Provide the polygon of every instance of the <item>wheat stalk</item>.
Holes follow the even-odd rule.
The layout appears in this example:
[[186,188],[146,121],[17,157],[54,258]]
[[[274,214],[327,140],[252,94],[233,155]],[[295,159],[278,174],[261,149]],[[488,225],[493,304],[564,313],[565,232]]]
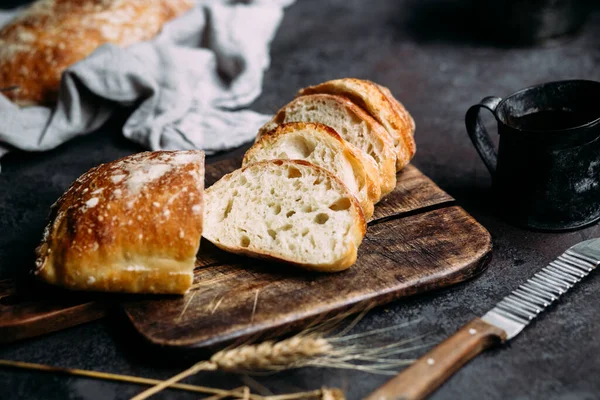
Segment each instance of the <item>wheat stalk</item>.
[[[139,384],[148,385],[156,385],[162,383],[161,380],[132,376],[79,369],[58,367],[41,364],[24,362],[20,361],[4,360],[0,360],[0,366],[38,371],[51,372],[97,379]],[[188,384],[177,383],[170,386],[171,388],[205,394],[211,394],[223,396],[231,395],[235,391],[239,392],[241,389],[225,390],[207,387]]]
[[297,335],[279,342],[269,341],[254,345],[245,345],[233,349],[223,350],[216,353],[207,361],[202,361],[167,380],[135,396],[131,400],[142,400],[159,392],[173,384],[187,377],[202,371],[219,370],[229,372],[252,371],[276,371],[310,365],[315,357],[328,354],[332,350],[332,346],[325,338],[312,335],[307,336]]
[[[324,337],[321,332],[326,328],[327,334],[332,332],[331,321],[326,321],[319,327],[311,328],[287,339],[279,341],[268,341],[258,344],[249,344],[217,352],[209,360],[198,362],[186,370],[135,396],[131,400],[143,400],[184,379],[201,371],[248,372],[258,373],[279,371],[310,366],[349,369],[381,374],[392,375],[396,373],[395,368],[412,363],[413,359],[391,359],[386,357],[429,346],[429,344],[405,347],[409,344],[424,337],[424,335],[379,347],[361,346],[346,343],[356,339],[385,333],[409,325],[404,324],[353,335],[344,335],[349,329],[344,329],[340,334]],[[355,326],[356,320],[349,325]]]
[[[181,383],[170,384],[170,388],[183,390],[191,392],[215,395],[206,399],[221,399],[227,397],[232,397],[241,399],[245,396],[251,400],[306,400],[310,399],[319,400],[344,400],[343,393],[338,389],[326,388],[305,392],[301,392],[279,395],[262,396],[250,393],[249,388],[244,386],[235,389],[227,390]],[[85,377],[88,378],[113,381],[147,385],[155,385],[161,383],[162,381],[154,379],[110,373],[78,369],[57,367],[48,365],[0,359],[0,366],[14,368],[39,371],[44,372],[52,372]]]

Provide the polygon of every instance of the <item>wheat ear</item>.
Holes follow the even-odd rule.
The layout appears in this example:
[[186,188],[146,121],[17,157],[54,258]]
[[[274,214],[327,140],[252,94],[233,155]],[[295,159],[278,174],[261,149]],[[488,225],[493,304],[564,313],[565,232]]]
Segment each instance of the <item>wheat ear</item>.
[[[278,341],[268,341],[258,344],[249,344],[217,352],[209,360],[198,362],[186,370],[155,386],[135,396],[131,400],[143,400],[184,379],[201,371],[250,372],[271,372],[309,366],[350,369],[380,374],[395,375],[397,367],[413,363],[413,359],[390,359],[389,356],[430,346],[429,344],[407,347],[406,345],[425,336],[421,335],[413,338],[378,347],[374,347],[354,344],[344,344],[359,338],[378,335],[409,325],[404,324],[353,335],[344,335],[349,329],[344,329],[339,334],[324,338],[323,334],[331,334],[340,320],[337,316],[333,322],[330,320],[284,340]],[[351,325],[350,329],[356,324],[356,319]],[[362,318],[362,313],[358,318]]]
[[186,370],[159,384],[135,396],[131,400],[143,400],[155,394],[187,377],[202,371],[219,370],[233,372],[258,370],[267,371],[275,371],[308,365],[309,361],[318,356],[324,355],[331,351],[332,347],[325,338],[318,336],[306,336],[298,335],[278,342],[268,341],[254,345],[247,345],[227,350],[223,350],[216,353],[207,361],[203,361],[195,364]]

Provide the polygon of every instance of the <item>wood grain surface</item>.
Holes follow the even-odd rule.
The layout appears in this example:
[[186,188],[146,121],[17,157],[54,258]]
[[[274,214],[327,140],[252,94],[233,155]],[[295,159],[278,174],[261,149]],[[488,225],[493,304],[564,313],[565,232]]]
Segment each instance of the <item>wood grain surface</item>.
[[[27,282],[19,287],[11,280],[0,281],[0,343],[6,343],[63,329],[103,317],[113,303],[121,303],[136,329],[151,343],[176,347],[202,347],[222,344],[257,334],[267,334],[300,327],[315,318],[355,307],[383,304],[397,298],[443,287],[465,280],[482,271],[491,252],[491,240],[488,232],[461,208],[454,205],[454,200],[417,169],[410,165],[398,174],[398,184],[394,191],[377,205],[359,254],[357,264],[347,271],[334,274],[311,273],[271,263],[230,255],[203,241],[197,263],[194,288],[184,296],[126,296],[115,294],[96,294],[78,293],[40,286],[30,287]],[[240,164],[240,159],[230,159],[206,166],[206,184],[210,185]]]
[[60,330],[98,319],[106,315],[112,304],[108,301],[96,301],[94,294],[84,293],[76,293],[38,285],[30,281],[17,285],[14,280],[1,280],[0,285],[0,344],[12,342]]
[[[461,208],[452,204],[453,199],[413,166],[409,166],[399,174],[397,188],[377,206],[363,243],[360,248],[357,263],[348,270],[335,274],[312,273],[282,265],[235,256],[221,251],[205,241],[201,243],[193,289],[183,297],[154,298],[124,303],[125,311],[137,330],[151,343],[174,348],[199,348],[217,346],[238,340],[296,329],[318,318],[348,310],[383,304],[398,298],[447,286],[473,277],[484,269],[491,254],[492,245],[489,233]],[[236,160],[227,160],[206,168],[208,185],[240,164]]]

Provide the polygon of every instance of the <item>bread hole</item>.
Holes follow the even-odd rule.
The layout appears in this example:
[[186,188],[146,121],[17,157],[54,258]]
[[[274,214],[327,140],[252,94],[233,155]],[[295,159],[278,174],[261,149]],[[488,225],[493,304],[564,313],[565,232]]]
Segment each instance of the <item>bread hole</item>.
[[242,235],[240,241],[240,246],[244,248],[245,248],[249,247],[250,243],[250,238],[246,235]]
[[284,225],[281,229],[281,231],[287,231],[291,229],[292,229],[292,225],[291,224],[288,224]]
[[230,213],[232,209],[233,203],[233,199],[230,199],[223,213],[223,215],[222,220],[226,219]]
[[239,183],[240,185],[244,185],[248,182],[246,177],[243,175],[241,175],[239,179]]
[[320,213],[315,216],[315,222],[318,224],[324,224],[328,221],[329,217],[327,214],[323,213]]
[[304,237],[309,233],[309,229],[308,228],[304,228],[301,233],[302,237]]
[[321,176],[319,176],[314,180],[313,185],[318,185],[322,183],[323,179]]
[[361,176],[358,180],[358,192],[362,192],[366,185],[366,181]]
[[275,215],[279,215],[281,211],[281,206],[278,204],[274,204],[276,205],[270,206],[272,208]]
[[267,231],[270,237],[274,240],[275,240],[277,235],[276,231],[272,229],[268,229],[268,231]]
[[306,158],[310,156],[314,151],[315,150],[315,146],[313,143],[309,143],[305,138],[301,137],[297,137],[295,138],[294,139],[294,144],[295,146],[301,154],[302,158]]
[[294,167],[289,167],[288,170],[288,178],[298,178],[302,176],[302,174],[300,170],[298,168]]
[[296,249],[296,245],[292,243],[289,244],[289,248],[291,251],[295,251]]
[[355,125],[361,126],[361,127],[366,124],[363,118],[362,118],[358,115],[354,113],[351,113],[351,115],[349,115],[351,122]]
[[335,211],[339,211],[348,210],[351,206],[351,202],[349,198],[345,197],[339,199],[328,207],[332,210]]
[[286,112],[287,111],[283,110],[279,112],[276,117],[277,122],[280,123],[284,122],[286,118]]
[[286,152],[280,152],[279,154],[278,152],[277,158],[280,159],[288,159],[290,158]]
[[301,211],[305,213],[309,213],[313,211],[313,207],[310,205],[304,205],[301,210]]
[[292,211],[288,211],[286,214],[286,217],[289,218],[292,216],[296,213],[295,211],[291,210]]
[[275,194],[275,188],[271,188],[270,190],[270,194],[272,195]]

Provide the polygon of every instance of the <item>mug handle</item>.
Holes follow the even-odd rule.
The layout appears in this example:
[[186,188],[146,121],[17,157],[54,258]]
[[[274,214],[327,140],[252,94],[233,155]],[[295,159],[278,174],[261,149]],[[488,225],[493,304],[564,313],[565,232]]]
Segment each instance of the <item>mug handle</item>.
[[493,96],[489,96],[482,99],[480,103],[472,106],[468,110],[465,117],[465,120],[467,131],[475,147],[491,175],[494,176],[496,171],[497,159],[497,153],[493,143],[491,140],[487,131],[481,122],[479,114],[482,107],[487,109],[495,115],[496,108],[502,100],[501,98]]

